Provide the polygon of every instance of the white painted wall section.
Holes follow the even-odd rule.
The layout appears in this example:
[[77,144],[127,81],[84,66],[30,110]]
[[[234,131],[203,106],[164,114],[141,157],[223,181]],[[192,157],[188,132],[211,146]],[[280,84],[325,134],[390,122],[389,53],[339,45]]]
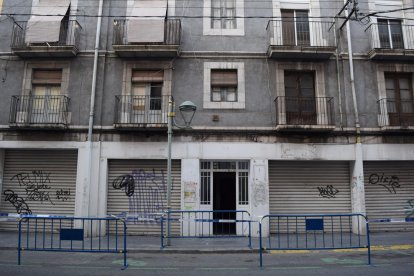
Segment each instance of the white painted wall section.
[[[268,168],[268,160],[263,160],[257,159],[255,160],[251,160],[250,171],[251,178],[250,185],[250,196],[251,214],[253,222],[252,225],[252,236],[257,237],[259,236],[259,229],[257,221],[260,221],[263,216],[269,214],[269,191]],[[262,235],[268,236],[268,221],[264,219],[264,223],[262,226]]]

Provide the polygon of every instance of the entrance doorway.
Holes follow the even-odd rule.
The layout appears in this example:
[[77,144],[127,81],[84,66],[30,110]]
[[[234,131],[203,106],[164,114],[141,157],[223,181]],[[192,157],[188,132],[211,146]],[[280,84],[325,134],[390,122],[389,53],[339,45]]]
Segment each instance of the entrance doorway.
[[[213,172],[213,211],[228,210],[236,210],[236,172]],[[228,220],[236,220],[236,213],[232,212],[231,213],[227,212],[218,212],[213,214],[213,220],[224,220],[224,222],[213,222],[213,235],[232,234],[236,234],[236,223],[225,221]]]

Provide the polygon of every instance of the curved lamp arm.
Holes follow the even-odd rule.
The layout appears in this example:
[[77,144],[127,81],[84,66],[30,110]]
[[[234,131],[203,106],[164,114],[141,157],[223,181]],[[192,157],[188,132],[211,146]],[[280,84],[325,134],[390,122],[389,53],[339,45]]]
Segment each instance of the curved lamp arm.
[[186,101],[179,105],[179,110],[182,118],[185,124],[184,126],[182,125],[177,124],[175,120],[175,107],[174,102],[170,102],[170,104],[172,104],[172,116],[173,125],[178,128],[183,129],[187,129],[191,128],[191,123],[197,109],[196,105],[192,102],[190,101]]

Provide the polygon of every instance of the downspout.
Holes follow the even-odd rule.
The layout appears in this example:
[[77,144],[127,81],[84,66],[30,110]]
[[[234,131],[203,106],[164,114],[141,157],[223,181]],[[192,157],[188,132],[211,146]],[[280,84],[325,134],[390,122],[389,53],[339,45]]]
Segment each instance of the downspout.
[[[349,19],[346,23],[347,35],[348,52],[349,62],[350,80],[352,97],[353,103],[354,115],[355,119],[355,123],[357,143],[360,143],[360,128],[359,115],[357,103],[355,84],[354,71],[353,58],[353,54],[351,36],[350,21],[349,23]],[[346,8],[345,13],[346,17],[348,17],[348,11]]]
[[[97,20],[96,35],[94,53],[94,57],[92,81],[91,93],[90,104],[89,123],[88,128],[88,134],[87,138],[88,142],[88,152],[89,150],[88,164],[87,183],[85,183],[87,186],[88,194],[87,198],[90,203],[91,201],[91,193],[90,191],[92,174],[93,152],[93,138],[92,140],[95,108],[96,88],[98,63],[99,51],[100,37],[102,21],[103,4],[103,0],[99,0],[99,5],[98,16]],[[88,208],[88,214],[90,209]]]
[[342,97],[341,84],[340,75],[339,56],[339,40],[337,36],[336,27],[336,20],[334,17],[333,28],[334,32],[334,36],[336,47],[335,55],[336,59],[336,67],[337,77],[338,97],[338,101],[340,117],[340,128],[342,131],[343,127],[343,120],[342,101]]
[[[356,134],[355,149],[355,160],[353,163],[351,174],[351,195],[352,213],[366,214],[365,201],[364,173],[363,168],[363,152],[361,140],[361,134],[359,116],[356,94],[354,74],[353,55],[351,37],[351,29],[349,19],[346,23],[347,34],[347,38],[349,62],[350,79],[352,98],[354,110]],[[352,231],[355,233],[366,233],[365,220],[361,217],[353,217],[352,222]],[[348,10],[345,8],[345,14],[348,18]]]

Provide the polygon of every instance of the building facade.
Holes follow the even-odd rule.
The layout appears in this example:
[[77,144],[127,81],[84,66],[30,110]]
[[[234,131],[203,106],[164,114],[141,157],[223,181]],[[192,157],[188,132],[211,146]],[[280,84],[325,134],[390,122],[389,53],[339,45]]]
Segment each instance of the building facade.
[[[402,218],[411,216],[414,203],[414,36],[412,0],[380,0],[350,1],[347,10],[351,20],[345,23],[344,1],[300,0],[196,0],[192,1],[166,0],[83,1],[71,0],[3,0],[0,22],[0,68],[2,100],[0,104],[0,212],[5,213],[93,216],[128,213],[144,218],[145,222],[135,221],[129,228],[132,234],[157,234],[160,226],[155,221],[166,208],[168,147],[167,140],[168,102],[172,96],[177,105],[189,99],[198,106],[190,129],[174,128],[172,142],[172,173],[171,208],[177,210],[246,210],[256,219],[268,213],[366,213],[369,218]],[[372,230],[414,230],[412,223],[372,224]],[[1,229],[9,229],[16,226],[1,222]],[[176,124],[183,124],[177,110]]]

